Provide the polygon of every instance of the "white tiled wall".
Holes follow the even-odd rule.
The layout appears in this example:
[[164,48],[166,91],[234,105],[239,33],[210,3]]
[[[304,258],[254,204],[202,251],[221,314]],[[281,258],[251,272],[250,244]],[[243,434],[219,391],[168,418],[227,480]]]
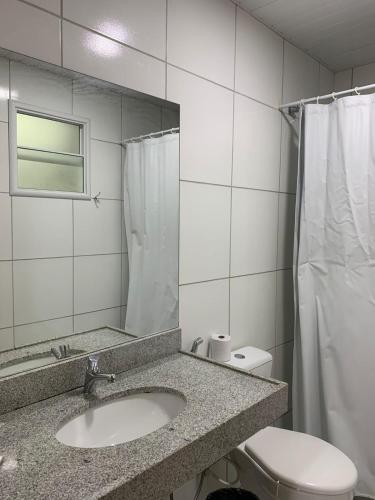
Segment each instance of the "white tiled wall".
[[[270,349],[275,356],[275,375],[290,381],[292,343],[291,270],[292,209],[295,196],[296,162],[295,122],[282,118],[276,109],[280,103],[317,95],[332,90],[333,74],[313,59],[282,39],[228,0],[107,0],[104,5],[98,0],[62,0],[62,51],[59,43],[61,18],[16,0],[0,0],[0,46],[29,54],[102,78],[181,103],[181,211],[180,310],[184,346],[189,347],[192,339],[199,335],[207,339],[212,332],[231,332],[235,346],[251,343]],[[0,117],[7,113],[0,100]],[[47,8],[56,13],[56,0]],[[6,88],[8,80],[4,77],[0,88]],[[106,186],[110,192],[116,186]]]
[[[122,128],[136,118],[148,132],[149,122],[143,111],[142,101],[130,98],[139,104],[125,110],[128,98],[81,84],[73,84],[72,80],[38,68],[0,58],[0,83],[11,82],[11,94],[24,102],[48,108],[91,118],[93,140],[91,145],[92,173],[91,193],[95,195],[100,192],[100,202],[75,200],[29,197],[9,197],[8,126],[6,108],[0,106],[0,198],[0,350],[21,346],[108,324],[119,327],[123,324],[127,295],[127,259],[123,218],[122,185],[122,155],[120,143],[123,136]],[[8,99],[7,85],[0,88],[0,99]]]

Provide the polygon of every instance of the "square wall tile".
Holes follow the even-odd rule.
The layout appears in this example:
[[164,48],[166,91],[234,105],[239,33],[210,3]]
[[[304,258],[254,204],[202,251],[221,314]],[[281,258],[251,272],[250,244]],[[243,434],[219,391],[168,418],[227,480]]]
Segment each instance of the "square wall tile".
[[283,61],[283,39],[242,10],[238,8],[237,17],[236,69],[235,82],[235,87],[236,91],[262,102],[277,107],[281,103],[282,83]]
[[74,255],[86,255],[112,253],[121,253],[121,228],[122,202],[115,200],[100,200],[98,207],[93,200],[89,201],[80,201],[74,200]]
[[280,177],[280,191],[290,193],[296,193],[298,174],[298,159],[299,137],[299,118],[294,119],[287,114],[282,113],[281,140],[281,154]]
[[9,88],[9,62],[7,58],[0,57],[0,121],[8,121],[8,110]]
[[229,332],[229,279],[228,279],[179,286],[179,308],[180,312],[179,319],[180,328],[182,329],[182,348],[189,351],[195,338],[200,337],[204,338],[204,344],[201,345],[198,352],[203,355],[207,355],[208,343],[211,334],[218,333],[227,335]]
[[11,94],[16,96],[19,101],[46,109],[59,111],[67,113],[72,113],[72,80],[56,74],[50,71],[36,68],[36,67],[17,62],[11,61],[10,65],[11,87]]
[[121,140],[121,96],[109,91],[105,91],[102,89],[96,89],[95,87],[78,82],[74,82],[73,91],[73,108],[74,114],[83,117],[90,119],[91,137],[100,140],[119,143]]
[[330,93],[333,92],[334,88],[334,73],[320,64],[319,67],[320,68],[319,75],[319,95],[325,95]]
[[283,93],[283,102],[286,103],[296,101],[305,98],[314,97],[319,94],[319,63],[311,57],[299,49],[287,42],[284,42],[284,70]]
[[8,124],[6,123],[0,122],[0,192],[9,192],[9,162],[8,139]]
[[204,281],[217,278],[227,277],[229,272],[230,217],[230,188],[225,187],[182,182],[180,196],[180,284]]
[[8,194],[0,193],[0,215],[1,213],[0,222],[0,260],[10,260],[12,257],[11,227],[11,199]]
[[291,268],[287,270],[277,271],[276,275],[277,277],[276,311],[276,346],[293,340],[294,336],[294,301],[293,278],[293,272]]
[[59,18],[51,14],[42,11],[24,3],[12,0],[0,0],[0,11],[2,14],[0,18],[0,47],[17,52],[55,64],[60,65],[61,61],[60,38],[60,22]]
[[72,201],[67,199],[57,199],[26,197],[15,197],[12,199],[13,207],[13,253],[14,259],[28,259],[52,257],[73,256],[73,242]]
[[0,328],[10,327],[13,323],[13,296],[12,273],[12,262],[8,261],[0,261]]
[[229,185],[231,180],[233,119],[233,93],[214,84],[175,68],[169,66],[168,71],[167,99],[181,104],[180,115],[181,130],[180,155],[181,160],[180,171],[181,179]]
[[162,59],[165,59],[166,43],[166,0],[136,0],[106,0],[104,10],[102,0],[64,0],[64,17],[77,23],[90,28],[111,38],[131,46]]
[[61,8],[60,2],[63,0],[29,0],[30,2],[31,3],[42,8],[52,12],[60,16]]
[[117,328],[121,328],[121,310],[120,306],[115,308],[102,310],[83,314],[75,315],[74,318],[74,331],[79,332],[86,331],[107,326],[111,326]]
[[121,146],[116,144],[95,140],[91,140],[91,179],[91,192],[93,197],[100,192],[100,197],[105,198],[121,200],[122,196],[122,163]]
[[122,138],[124,139],[144,135],[162,130],[162,107],[138,98],[130,97],[122,97]]
[[230,329],[233,347],[234,349],[248,345],[266,350],[272,348],[275,344],[275,308],[276,286],[276,272],[231,278],[230,283]]
[[231,246],[231,276],[250,274],[276,270],[277,232],[278,197],[277,193],[244,189],[240,189],[234,188],[232,195],[232,223]]
[[280,194],[279,195],[279,215],[278,238],[278,245],[277,268],[282,269],[292,267],[293,263],[294,232],[295,208],[295,195]]
[[14,262],[14,323],[17,325],[69,316],[73,314],[73,258],[57,258],[53,259],[23,260]]
[[352,75],[353,71],[351,68],[349,69],[338,72],[334,74],[334,91],[341,91],[349,89],[353,87],[352,82]]
[[14,328],[15,346],[17,348],[49,340],[56,339],[70,335],[73,333],[73,317],[66,317],[68,318],[63,318],[45,321],[37,323],[21,325]]
[[229,88],[233,88],[235,39],[235,5],[225,0],[168,0],[168,15],[167,24],[168,28],[167,39],[167,54],[168,62],[197,74]]
[[292,406],[292,392],[293,370],[293,352],[294,342],[289,342],[285,344],[277,347],[276,346],[273,363],[272,377],[278,380],[280,380],[289,384],[288,398],[289,402],[289,410]]
[[63,25],[63,41],[64,67],[139,91],[159,97],[165,98],[165,62],[161,61],[95,33],[74,25],[64,20]]
[[5,329],[0,329],[0,352],[3,351],[10,350],[14,348],[13,328],[3,328]]
[[254,188],[277,191],[279,184],[280,146],[281,125],[280,112],[243,96],[235,94],[234,126],[233,176],[233,186]]
[[94,255],[96,256],[76,257],[74,262],[74,281],[75,285],[74,296],[74,306],[75,314],[79,314],[87,312],[117,307],[121,306],[121,255]]

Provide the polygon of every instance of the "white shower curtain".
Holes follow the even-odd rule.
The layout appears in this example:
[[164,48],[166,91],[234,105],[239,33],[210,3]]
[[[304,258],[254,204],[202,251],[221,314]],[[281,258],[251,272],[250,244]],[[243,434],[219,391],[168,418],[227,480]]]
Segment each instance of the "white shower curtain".
[[124,209],[129,261],[129,284],[125,328],[127,332],[137,335],[144,335],[178,327],[178,236],[179,204],[179,134],[175,133],[128,144],[126,150],[124,176]]
[[359,472],[358,494],[375,498],[375,231],[375,97],[371,95],[345,97],[328,105],[313,104],[305,107],[300,156],[299,187],[297,198],[295,253],[296,326],[294,360],[293,415],[295,429],[324,438],[346,453],[355,463]]

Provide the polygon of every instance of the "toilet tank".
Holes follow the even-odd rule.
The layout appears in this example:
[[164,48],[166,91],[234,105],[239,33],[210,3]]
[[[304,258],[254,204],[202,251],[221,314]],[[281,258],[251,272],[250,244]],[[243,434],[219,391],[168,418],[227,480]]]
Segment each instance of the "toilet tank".
[[250,371],[252,373],[264,377],[271,377],[272,365],[272,356],[269,352],[250,346],[246,346],[231,352],[231,360],[225,363],[231,366]]

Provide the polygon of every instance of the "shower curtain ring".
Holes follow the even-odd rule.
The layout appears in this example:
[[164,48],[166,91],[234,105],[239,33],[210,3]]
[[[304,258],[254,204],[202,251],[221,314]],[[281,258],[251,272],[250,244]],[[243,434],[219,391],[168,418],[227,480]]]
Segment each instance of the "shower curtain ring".
[[320,104],[319,103],[320,96],[317,96],[316,100],[316,104]]
[[356,87],[355,86],[354,91],[356,94],[357,95],[361,95],[359,91],[358,92],[358,87]]
[[337,102],[337,98],[335,92],[332,92],[331,96],[335,102],[336,100]]

